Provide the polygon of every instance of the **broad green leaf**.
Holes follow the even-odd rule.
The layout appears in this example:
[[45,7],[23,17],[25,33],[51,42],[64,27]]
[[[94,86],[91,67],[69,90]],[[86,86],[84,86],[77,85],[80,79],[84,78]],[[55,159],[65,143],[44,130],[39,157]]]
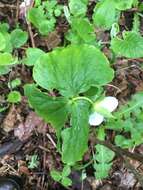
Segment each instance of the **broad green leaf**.
[[16,64],[17,60],[14,58],[13,57],[10,53],[0,53],[0,66],[6,66]]
[[[91,86],[101,86],[106,84],[112,80],[114,75],[113,71],[110,67],[108,60],[100,50],[93,46],[85,45],[72,45],[65,48],[59,48],[55,50],[40,57],[40,58],[36,63],[34,67],[33,75],[34,79],[37,83],[39,85],[47,90],[58,89],[63,96],[71,97],[76,96],[80,93],[87,91]],[[101,74],[102,71],[102,76]]]
[[0,51],[2,51],[6,46],[6,41],[4,36],[1,32],[0,35]]
[[71,30],[67,33],[66,38],[70,41],[71,41],[72,45],[73,43],[76,44],[80,44],[84,43],[94,45],[96,44],[97,46],[96,37],[94,32],[94,28],[93,26],[89,21],[88,19],[84,18],[73,18],[72,21],[71,26]]
[[27,85],[24,87],[25,93],[26,97],[27,96],[30,103],[40,117],[41,116],[47,122],[51,123],[56,129],[61,129],[64,125],[65,121],[66,122],[68,114],[68,104],[67,99],[60,97],[51,97],[37,89],[35,86],[36,85]]
[[88,0],[69,0],[69,8],[72,15],[77,16],[85,16],[87,10]]
[[23,31],[20,29],[16,29],[12,31],[11,34],[11,42],[14,48],[18,48],[25,44],[28,38],[28,36],[27,32]]
[[132,7],[134,0],[114,0],[116,8],[119,10],[126,10],[132,8]]
[[140,34],[133,32],[127,32],[123,34],[123,39],[121,39],[118,37],[113,38],[111,41],[111,49],[119,56],[123,56],[129,58],[136,58],[143,57],[143,38]]
[[102,1],[97,3],[94,9],[93,20],[96,27],[100,27],[104,29],[110,29],[113,23],[117,22],[119,13],[117,9],[116,11],[115,4],[114,0],[102,0]]
[[84,101],[76,101],[78,102],[74,102],[71,106],[71,127],[63,130],[62,135],[63,140],[62,153],[62,158],[63,162],[69,165],[71,165],[75,163],[77,161],[81,160],[83,155],[86,151],[88,146],[87,147],[89,128],[88,121],[89,113],[88,108],[89,110],[89,105]]
[[40,58],[40,55],[41,57],[44,53],[45,52],[40,49],[36,48],[27,48],[26,51],[26,56],[27,56],[24,60],[24,64],[29,65],[27,66],[31,66],[35,65],[36,61]]

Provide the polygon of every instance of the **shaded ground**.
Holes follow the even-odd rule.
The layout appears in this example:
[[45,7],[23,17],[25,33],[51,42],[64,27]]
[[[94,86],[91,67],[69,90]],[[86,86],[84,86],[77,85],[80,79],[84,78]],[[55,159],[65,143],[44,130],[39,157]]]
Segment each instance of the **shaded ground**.
[[[4,112],[0,113],[0,145],[1,143],[0,152],[0,175],[21,175],[24,183],[25,190],[45,190],[49,189],[56,190],[64,189],[64,188],[52,180],[49,174],[49,172],[53,167],[59,169],[62,167],[59,154],[57,153],[55,145],[56,139],[54,131],[50,126],[45,124],[29,107],[26,98],[24,97],[19,105],[11,105],[9,109]],[[86,168],[87,176],[86,180],[82,183],[80,179],[81,173],[73,171],[71,177],[73,181],[73,187],[68,189],[77,190],[117,190],[132,189],[134,190],[143,189],[139,187],[138,183],[131,172],[125,168],[122,159],[116,158],[114,161],[114,166],[108,179],[101,181],[95,180],[93,170],[90,165]],[[143,70],[140,64],[143,60],[139,59],[135,60],[129,60],[119,59],[115,66],[116,76],[112,84],[105,87],[108,95],[115,95],[119,99],[121,103],[125,102],[134,93],[143,90]],[[7,85],[9,81],[18,77],[22,80],[22,84],[18,89],[23,95],[23,90],[22,86],[27,83],[32,81],[31,72],[26,66],[22,65],[15,68],[7,75],[0,77],[0,106],[6,106],[5,97],[9,90]],[[64,18],[60,18],[57,22],[56,31],[47,38],[42,38],[38,36],[34,39],[36,47],[40,47],[43,49],[48,50],[58,45],[63,43],[63,37],[68,28],[68,25]],[[18,14],[18,5],[20,1],[10,3],[10,1],[5,0],[1,0],[0,5],[0,21],[8,21],[12,29],[18,20],[27,31],[28,27],[25,22],[19,19]],[[132,13],[126,12],[122,21],[123,30],[125,27],[130,28],[130,22],[132,19]],[[29,162],[34,154],[38,156],[37,169],[28,169]],[[108,33],[97,33],[102,36],[103,41],[108,41],[109,35]],[[132,161],[133,165],[140,167],[140,171],[143,171],[143,167],[136,161]],[[89,154],[91,150],[89,148],[89,152],[85,156],[83,162],[85,163],[89,161]],[[92,13],[94,3],[93,1],[89,7],[88,15]],[[21,49],[16,52],[20,58],[24,53],[24,49]],[[106,55],[110,58],[106,44],[103,49]],[[141,145],[137,151],[143,154],[143,148]],[[31,40],[26,46],[31,46]],[[17,136],[21,138],[22,141],[18,140]],[[92,138],[92,128],[91,130],[91,140]],[[66,3],[64,0],[59,2]]]

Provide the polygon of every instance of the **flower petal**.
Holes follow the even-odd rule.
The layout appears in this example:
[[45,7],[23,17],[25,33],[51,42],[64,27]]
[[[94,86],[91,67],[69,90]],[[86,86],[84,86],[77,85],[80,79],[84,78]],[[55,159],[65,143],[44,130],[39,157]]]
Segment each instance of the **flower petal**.
[[98,126],[99,125],[103,122],[104,118],[102,115],[96,112],[92,113],[89,117],[89,124],[93,126]]
[[109,111],[109,112],[113,112],[117,107],[118,105],[118,101],[115,97],[109,96],[107,97],[106,97],[99,103],[99,107],[100,106],[105,109]]

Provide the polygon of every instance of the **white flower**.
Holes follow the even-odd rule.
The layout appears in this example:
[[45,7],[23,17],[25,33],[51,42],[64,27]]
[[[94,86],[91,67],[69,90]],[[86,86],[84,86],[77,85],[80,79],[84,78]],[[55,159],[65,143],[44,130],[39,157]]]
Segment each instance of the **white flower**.
[[[117,108],[118,104],[118,100],[114,97],[108,96],[110,97],[105,97],[102,101],[98,102],[97,105],[98,108],[102,108],[105,109],[111,113],[112,112]],[[92,113],[89,117],[89,124],[93,126],[97,126],[101,124],[104,120],[104,116],[101,114],[95,111],[95,112]],[[96,103],[95,105],[95,110],[96,108]]]

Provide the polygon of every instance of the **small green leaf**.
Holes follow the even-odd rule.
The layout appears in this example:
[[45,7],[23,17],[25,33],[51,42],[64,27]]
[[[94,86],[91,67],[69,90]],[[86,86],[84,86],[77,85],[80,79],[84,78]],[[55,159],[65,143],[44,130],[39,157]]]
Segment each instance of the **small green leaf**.
[[0,75],[2,75],[7,74],[10,70],[11,68],[7,66],[0,66]]
[[45,20],[46,17],[44,15],[44,11],[42,9],[38,8],[31,8],[28,12],[27,17],[30,22],[37,28],[38,28],[41,22],[41,21]]
[[87,9],[88,0],[77,0],[79,1],[75,0],[70,0],[69,3],[69,7],[71,14],[73,14],[75,16],[85,16]]
[[58,97],[51,97],[37,89],[35,85],[26,85],[24,88],[25,94],[28,98],[30,103],[35,110],[41,117],[45,119],[45,121],[50,123],[58,130],[62,128],[67,119],[68,113],[68,102],[66,98]]
[[17,78],[13,80],[8,83],[8,87],[12,89],[13,89],[21,85],[21,80],[18,78]]
[[65,177],[63,178],[62,178],[61,182],[63,186],[67,187],[72,185],[72,180],[70,178],[66,177]]
[[[93,158],[94,158],[94,168],[96,171],[95,173],[96,179],[103,179],[107,177],[110,169],[112,165],[112,159],[113,159],[115,155],[113,151],[112,151],[108,148],[102,145],[98,144],[94,147],[96,148],[96,153]],[[98,135],[97,135],[100,140],[104,140],[105,138],[105,133],[103,128],[99,128],[98,133]]]
[[13,58],[13,56],[9,53],[0,53],[0,66],[6,66],[16,64],[17,60]]
[[20,29],[16,29],[12,31],[11,36],[11,42],[14,48],[18,48],[25,44],[28,38],[28,36],[27,32],[23,31]]
[[6,45],[6,41],[4,36],[1,32],[0,35],[0,50],[1,52],[4,48],[5,50]]
[[56,181],[59,182],[62,178],[61,173],[55,170],[54,170],[50,172],[51,177]]
[[123,136],[121,135],[117,135],[115,138],[115,144],[120,147],[125,148],[129,148],[133,147],[134,143],[133,145],[133,140],[131,139],[127,139]]
[[40,22],[38,29],[39,27],[39,32],[43,35],[47,35],[48,33],[53,31],[54,30],[55,22],[57,22],[53,19],[54,20],[45,20],[41,21],[41,24]]
[[63,162],[69,165],[72,165],[77,161],[81,160],[84,153],[86,152],[87,148],[88,137],[89,129],[88,119],[89,115],[89,105],[84,101],[76,101],[78,102],[74,102],[71,106],[71,127],[63,130],[62,135],[63,140],[62,153],[62,158]]
[[40,57],[40,55],[41,57],[44,53],[45,52],[40,49],[36,48],[27,48],[26,51],[26,56],[27,56],[24,60],[24,64],[28,65],[29,66],[33,66]]
[[7,98],[8,102],[13,103],[17,103],[21,101],[21,94],[17,91],[13,91],[9,93],[8,96],[8,100]]
[[87,43],[85,44],[97,45],[96,38],[94,31],[94,27],[93,26],[89,21],[87,18],[73,18],[71,21],[71,30],[67,33],[66,37],[70,42],[71,40],[71,43],[78,44]]
[[126,10],[132,8],[132,7],[134,0],[114,0],[115,2],[115,7],[119,10]]
[[114,0],[103,0],[99,2],[98,2],[95,7],[94,9],[93,20],[96,27],[100,27],[104,29],[110,29],[113,23],[117,22],[118,20],[119,13],[116,9],[115,7],[115,3]]
[[71,169],[69,165],[66,165],[63,169],[62,173],[62,177],[66,177],[70,175],[71,171]]
[[143,57],[143,37],[139,34],[135,32],[125,32],[123,35],[124,37],[125,38],[121,39],[118,37],[113,38],[111,41],[111,49],[119,56],[123,56],[129,58],[138,58]]

